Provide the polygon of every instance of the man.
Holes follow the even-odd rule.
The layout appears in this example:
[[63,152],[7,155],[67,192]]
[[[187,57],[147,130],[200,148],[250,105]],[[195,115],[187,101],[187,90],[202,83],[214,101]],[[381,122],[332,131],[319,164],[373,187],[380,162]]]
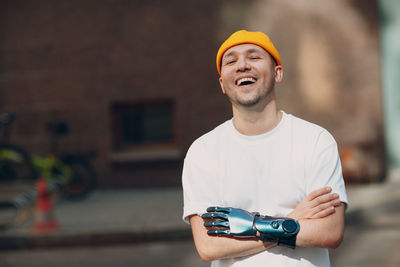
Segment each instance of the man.
[[[182,180],[184,192],[184,220],[190,222],[196,247],[202,260],[212,261],[211,266],[329,266],[329,257],[327,248],[335,248],[342,242],[344,227],[344,213],[347,199],[335,140],[325,129],[278,110],[275,95],[275,84],[282,81],[283,71],[279,54],[267,35],[260,32],[250,32],[242,30],[234,33],[222,44],[217,54],[217,69],[220,75],[219,80],[223,94],[227,95],[232,105],[233,118],[227,121],[195,141],[190,148],[185,159]],[[264,217],[252,212],[274,217]]]

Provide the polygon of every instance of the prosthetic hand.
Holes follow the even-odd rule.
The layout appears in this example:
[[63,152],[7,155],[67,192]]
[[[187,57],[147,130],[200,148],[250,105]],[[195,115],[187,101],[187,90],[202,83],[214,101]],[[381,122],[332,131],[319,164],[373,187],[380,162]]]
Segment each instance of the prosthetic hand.
[[210,228],[207,233],[210,235],[218,235],[235,237],[240,238],[248,238],[257,236],[257,230],[260,234],[260,238],[262,241],[275,242],[279,245],[284,245],[295,249],[296,241],[296,237],[300,227],[296,220],[289,218],[262,216],[258,213],[250,213],[244,210],[228,207],[209,207],[206,213],[202,215],[202,219],[206,219],[204,226]]

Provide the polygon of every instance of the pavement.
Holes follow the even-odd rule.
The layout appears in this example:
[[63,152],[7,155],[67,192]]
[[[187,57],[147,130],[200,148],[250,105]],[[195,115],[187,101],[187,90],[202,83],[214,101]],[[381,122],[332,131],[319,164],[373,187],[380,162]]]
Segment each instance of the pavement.
[[[31,204],[21,208],[13,219],[13,223],[0,228],[0,250],[7,250],[70,246],[99,246],[103,245],[137,243],[142,242],[187,240],[191,238],[190,227],[181,220],[183,197],[181,188],[157,188],[153,189],[95,190],[86,199],[73,201],[53,197],[54,208],[52,214],[59,224],[59,230],[50,233],[32,234],[34,222],[35,205]],[[349,206],[346,212],[346,224],[355,225],[361,220],[365,214],[380,210],[384,207],[400,203],[400,173],[391,174],[383,183],[347,185],[347,192],[349,200]],[[16,192],[2,188],[0,192],[1,196],[15,197]]]

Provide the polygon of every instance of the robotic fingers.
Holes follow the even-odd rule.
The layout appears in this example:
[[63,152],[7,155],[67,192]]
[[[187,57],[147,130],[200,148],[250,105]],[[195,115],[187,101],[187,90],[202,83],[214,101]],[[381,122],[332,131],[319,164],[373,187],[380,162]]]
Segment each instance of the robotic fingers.
[[239,238],[253,238],[257,237],[257,232],[260,233],[259,237],[262,241],[275,242],[279,245],[284,245],[295,249],[296,241],[296,236],[300,229],[300,227],[297,221],[289,218],[262,216],[257,213],[251,213],[245,210],[228,207],[209,207],[206,213],[201,216],[205,221],[204,226],[208,228],[208,235],[229,236]]
[[206,220],[204,224],[205,227],[209,227],[208,234],[211,235],[225,235],[246,238],[255,237],[257,233],[257,230],[253,228],[253,223],[255,214],[252,214],[244,210],[227,207],[209,207],[206,213],[202,215],[202,218]]

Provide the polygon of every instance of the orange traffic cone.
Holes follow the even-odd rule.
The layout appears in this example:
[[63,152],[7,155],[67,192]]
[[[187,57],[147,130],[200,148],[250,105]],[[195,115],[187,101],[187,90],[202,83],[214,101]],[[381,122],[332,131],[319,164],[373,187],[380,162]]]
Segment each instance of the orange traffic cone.
[[50,194],[46,182],[43,178],[39,178],[36,184],[37,190],[37,195],[35,215],[35,222],[31,231],[34,234],[49,234],[58,232],[59,228],[58,223],[53,215],[53,207]]

